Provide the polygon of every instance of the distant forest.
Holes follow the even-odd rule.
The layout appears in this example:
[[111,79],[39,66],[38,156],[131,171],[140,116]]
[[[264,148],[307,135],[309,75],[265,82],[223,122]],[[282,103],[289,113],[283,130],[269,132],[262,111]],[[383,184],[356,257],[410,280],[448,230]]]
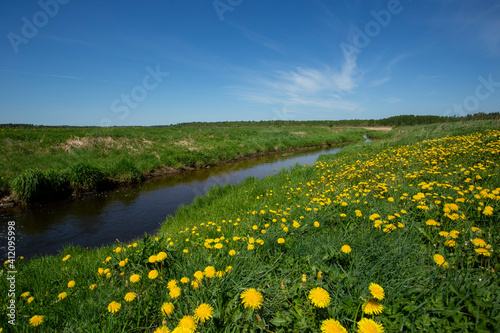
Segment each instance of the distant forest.
[[[218,126],[225,127],[245,127],[256,126],[260,127],[265,126],[327,126],[331,127],[340,126],[361,126],[365,127],[384,126],[401,126],[420,125],[436,123],[477,120],[500,119],[500,112],[492,113],[479,113],[471,114],[461,117],[436,116],[432,115],[402,115],[379,119],[371,119],[365,120],[361,119],[343,120],[323,120],[305,121],[283,120],[257,121],[234,121],[212,122],[196,122],[182,123],[171,125],[159,125],[150,127],[174,127],[181,128],[204,127]],[[50,126],[27,124],[0,124],[0,128],[19,128],[42,127],[46,128],[55,127],[91,127],[89,126]]]

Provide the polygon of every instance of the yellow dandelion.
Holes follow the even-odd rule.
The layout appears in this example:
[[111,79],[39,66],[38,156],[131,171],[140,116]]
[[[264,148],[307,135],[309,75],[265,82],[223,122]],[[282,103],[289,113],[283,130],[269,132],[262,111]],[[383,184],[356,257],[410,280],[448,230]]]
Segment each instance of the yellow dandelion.
[[30,294],[30,292],[25,292],[21,294],[21,297],[25,298],[29,296]]
[[476,238],[472,240],[472,243],[477,247],[486,247],[487,245],[487,244],[483,239],[479,238]]
[[175,288],[173,287],[177,287],[177,281],[175,280],[170,280],[167,284],[167,288],[170,289]]
[[65,292],[63,292],[58,295],[58,299],[62,300],[67,297],[67,293]]
[[212,278],[214,277],[216,273],[216,269],[212,266],[207,266],[204,270],[204,276],[208,278]]
[[208,320],[212,317],[214,312],[214,308],[210,305],[205,303],[202,303],[202,304],[198,306],[196,310],[194,311],[195,317],[197,320],[203,323],[207,320]]
[[434,262],[438,265],[443,265],[445,261],[445,259],[442,255],[438,254],[436,254],[433,256]]
[[121,304],[114,301],[112,301],[108,306],[108,312],[113,313],[114,313],[120,310],[121,306]]
[[324,289],[320,287],[316,287],[309,292],[309,296],[308,297],[311,301],[314,306],[320,308],[324,308],[328,306],[330,302],[330,296],[328,292]]
[[173,312],[175,307],[174,307],[173,303],[169,302],[165,302],[161,307],[161,311],[164,316],[170,316]]
[[158,327],[154,332],[155,333],[170,333],[170,331],[167,326],[160,326],[162,327]]
[[189,282],[189,278],[185,277],[184,277],[180,279],[180,282],[184,284],[187,284]]
[[453,240],[447,240],[445,243],[445,245],[449,247],[453,247],[456,246],[456,242]]
[[162,251],[163,252],[159,252],[156,256],[156,261],[159,262],[160,262],[166,259],[167,258],[167,254],[166,253]]
[[247,247],[248,250],[253,250],[254,249],[254,245],[253,244],[249,244]]
[[377,315],[383,312],[384,306],[379,303],[373,300],[370,300],[363,304],[363,312],[368,315]]
[[134,274],[130,277],[130,281],[131,283],[135,283],[139,282],[140,278],[141,279],[140,275],[136,274]]
[[42,324],[44,320],[44,316],[38,315],[34,315],[36,316],[31,317],[29,321],[30,325],[34,327],[36,327]]
[[67,288],[73,288],[75,285],[75,281],[71,280],[73,281],[69,281],[67,286],[69,287]]
[[93,290],[98,286],[96,284],[93,284],[89,286],[90,291],[91,290]]
[[152,280],[156,279],[157,278],[159,273],[158,272],[157,270],[151,270],[148,274],[148,278]]
[[277,242],[279,243],[277,244],[284,244],[285,243],[285,239],[283,238],[279,238]]
[[369,289],[373,297],[379,300],[383,300],[385,297],[384,289],[379,285],[375,283],[371,283],[369,286]]
[[327,319],[322,322],[320,328],[322,333],[347,333],[347,331],[337,320],[331,319]]
[[245,308],[249,308],[253,310],[260,309],[263,303],[263,298],[262,294],[253,288],[249,288],[241,293],[240,297]]
[[196,290],[199,288],[199,284],[198,281],[193,281],[192,280],[191,285],[195,291]]
[[477,253],[484,256],[490,257],[491,255],[491,253],[485,248],[476,248],[475,251]]
[[72,256],[68,254],[69,255],[66,255],[62,260],[62,261],[66,261]]
[[307,281],[307,276],[308,275],[304,274],[302,275],[302,279],[301,279],[303,283],[306,283]]
[[199,271],[197,271],[193,274],[196,279],[201,282],[204,276],[203,272]]
[[175,288],[170,289],[169,294],[170,297],[174,299],[177,298],[181,295],[181,289],[178,287],[173,287]]
[[136,297],[137,296],[136,293],[132,292],[127,293],[124,297],[124,300],[128,302],[132,302]]
[[451,232],[450,230],[449,236],[455,239],[459,237],[458,236],[460,232],[456,230],[452,230]]
[[236,253],[236,251],[234,250],[230,250],[228,254],[231,256],[234,256]]
[[156,255],[151,255],[148,260],[150,264],[151,263],[155,263],[157,260],[157,259]]
[[341,248],[341,250],[342,252],[347,254],[351,252],[352,250],[350,246],[348,245],[343,245]]
[[314,227],[318,228],[320,225],[318,221],[315,221],[313,225],[314,225]]
[[190,329],[193,333],[196,329],[196,321],[194,317],[189,315],[185,315],[179,322],[178,327]]
[[372,319],[363,318],[357,323],[358,327],[358,332],[361,333],[383,333],[384,329],[382,325],[372,320]]
[[[27,303],[32,303],[30,302],[34,301],[34,297],[30,297],[27,299]],[[1,330],[0,332],[1,333]]]

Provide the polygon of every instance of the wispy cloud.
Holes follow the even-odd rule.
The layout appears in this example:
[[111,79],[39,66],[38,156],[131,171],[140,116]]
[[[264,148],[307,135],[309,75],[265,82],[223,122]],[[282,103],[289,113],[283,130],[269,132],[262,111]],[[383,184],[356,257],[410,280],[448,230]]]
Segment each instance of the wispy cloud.
[[285,49],[283,45],[269,38],[259,34],[249,29],[232,22],[227,22],[231,25],[240,30],[243,35],[248,39],[260,45],[287,56]]
[[292,70],[253,74],[247,78],[248,84],[245,86],[229,87],[231,93],[243,99],[255,102],[269,104],[283,104],[288,106],[322,108],[348,110],[354,110],[358,108],[357,104],[346,99],[345,96],[353,91],[357,85],[356,78],[356,59],[354,56],[345,60],[340,69],[336,71],[325,65],[321,69],[308,67],[298,67]]

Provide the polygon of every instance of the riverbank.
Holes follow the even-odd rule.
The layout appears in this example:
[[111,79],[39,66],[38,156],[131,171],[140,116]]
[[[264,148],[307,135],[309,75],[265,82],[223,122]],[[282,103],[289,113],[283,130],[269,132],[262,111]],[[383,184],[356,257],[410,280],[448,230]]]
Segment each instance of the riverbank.
[[[74,247],[65,248],[60,255],[15,261],[15,327],[7,325],[9,297],[2,296],[0,327],[13,332],[24,332],[35,326],[46,332],[81,331],[123,331],[166,332],[180,326],[186,331],[229,332],[246,330],[274,332],[319,331],[321,327],[343,326],[350,332],[366,332],[370,326],[376,332],[415,331],[491,331],[500,325],[499,233],[497,224],[500,196],[500,121],[490,121],[399,128],[391,139],[348,146],[335,156],[323,155],[315,165],[295,167],[260,180],[250,178],[236,186],[216,187],[166,220],[157,235],[138,241],[90,250]],[[8,290],[5,267],[2,271],[1,290]]]
[[0,134],[0,161],[3,167],[1,171],[0,190],[2,206],[11,206],[16,202],[28,203],[53,201],[77,193],[99,191],[130,183],[139,182],[149,178],[210,167],[239,160],[267,154],[317,146],[339,144],[363,140],[364,135],[376,132],[359,128],[337,128],[325,126],[281,126],[273,129],[268,126],[237,127],[220,125],[198,127],[195,123],[189,126],[184,124],[180,127],[157,128],[153,127],[99,128],[49,128],[1,129]]

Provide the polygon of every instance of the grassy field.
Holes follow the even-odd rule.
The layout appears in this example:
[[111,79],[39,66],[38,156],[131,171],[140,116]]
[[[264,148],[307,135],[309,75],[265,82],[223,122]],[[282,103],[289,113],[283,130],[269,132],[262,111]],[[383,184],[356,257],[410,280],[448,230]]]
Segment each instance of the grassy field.
[[[158,235],[129,243],[121,243],[93,250],[70,247],[58,255],[6,263],[0,274],[1,304],[0,327],[9,332],[357,332],[496,332],[500,326],[499,232],[500,166],[500,120],[453,123],[395,129],[386,140],[352,145],[333,155],[322,155],[316,164],[309,166],[297,166],[261,180],[251,178],[236,186],[217,187],[167,219]],[[8,269],[15,270],[15,326],[9,325]]]
[[359,128],[347,128],[331,127],[315,123],[310,125],[306,122],[300,126],[265,126],[237,127],[222,123],[212,124],[183,124],[178,126],[158,127],[139,127],[89,128],[63,127],[1,128],[0,133],[0,195],[6,195],[13,192],[17,200],[27,202],[40,201],[77,192],[98,190],[121,183],[135,182],[152,175],[176,172],[183,169],[204,168],[247,156],[295,148],[359,141],[363,140],[363,135],[375,132]]

